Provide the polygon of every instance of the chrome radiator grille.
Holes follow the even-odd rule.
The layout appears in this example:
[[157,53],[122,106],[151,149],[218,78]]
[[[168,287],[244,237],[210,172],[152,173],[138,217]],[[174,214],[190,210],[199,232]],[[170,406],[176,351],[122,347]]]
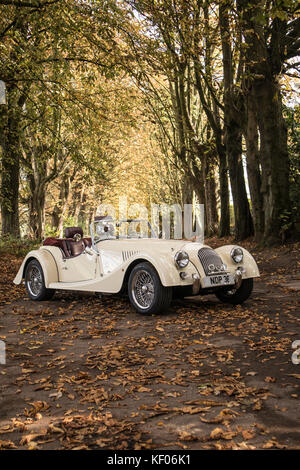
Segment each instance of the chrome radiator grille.
[[203,268],[206,275],[218,273],[223,272],[225,272],[225,267],[220,257],[213,249],[204,247],[205,248],[201,248],[198,252],[198,256]]

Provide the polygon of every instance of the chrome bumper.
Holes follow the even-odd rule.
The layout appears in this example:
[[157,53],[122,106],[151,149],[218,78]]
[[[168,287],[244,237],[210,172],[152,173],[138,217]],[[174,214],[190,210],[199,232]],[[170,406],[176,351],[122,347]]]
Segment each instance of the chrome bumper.
[[197,295],[199,293],[201,286],[200,276],[197,274],[192,278],[194,278],[193,285],[192,284],[192,289],[193,295]]
[[235,289],[237,289],[241,286],[242,280],[242,276],[243,272],[241,268],[237,268],[235,273],[225,274],[219,276],[224,279],[220,279],[220,282],[212,282],[215,276],[207,276],[201,279],[199,275],[194,275],[193,279],[192,289],[193,295],[197,295],[201,288],[206,289],[210,288],[219,287],[234,286]]

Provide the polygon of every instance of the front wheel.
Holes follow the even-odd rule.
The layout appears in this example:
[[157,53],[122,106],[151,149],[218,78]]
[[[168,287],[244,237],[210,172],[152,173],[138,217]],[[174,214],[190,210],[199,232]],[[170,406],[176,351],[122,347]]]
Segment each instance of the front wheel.
[[219,300],[226,303],[230,303],[236,305],[242,303],[249,298],[252,292],[253,288],[253,278],[249,278],[243,280],[239,288],[234,288],[234,286],[230,289],[231,288],[224,289],[217,291],[215,295],[216,295]]
[[25,276],[25,285],[27,292],[28,296],[33,300],[40,301],[44,300],[48,300],[52,298],[56,290],[46,288],[45,284],[43,271],[41,265],[35,258],[28,263],[26,267]]
[[135,266],[131,272],[128,283],[128,294],[131,303],[139,313],[149,315],[159,313],[167,310],[170,304],[172,297],[172,288],[163,286],[157,273],[153,266],[148,261]]

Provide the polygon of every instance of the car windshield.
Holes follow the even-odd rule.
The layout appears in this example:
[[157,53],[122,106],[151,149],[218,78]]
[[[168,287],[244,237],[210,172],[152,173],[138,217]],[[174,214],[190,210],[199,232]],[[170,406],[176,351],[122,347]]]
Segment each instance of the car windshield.
[[158,238],[150,223],[146,220],[140,219],[136,219],[116,220],[108,218],[105,218],[100,220],[95,220],[91,225],[91,234],[93,241],[95,244],[103,240],[116,239],[153,238]]

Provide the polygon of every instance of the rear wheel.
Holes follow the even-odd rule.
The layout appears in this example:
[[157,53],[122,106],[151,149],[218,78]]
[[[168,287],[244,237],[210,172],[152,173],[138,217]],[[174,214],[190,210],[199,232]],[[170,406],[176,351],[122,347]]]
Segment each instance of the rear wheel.
[[128,286],[128,293],[130,301],[134,307],[139,313],[148,315],[163,312],[167,310],[170,304],[172,297],[172,288],[163,286],[157,273],[153,266],[147,262],[138,264],[134,267],[129,277]]
[[43,271],[41,266],[39,262],[35,259],[30,261],[26,267],[25,276],[25,285],[27,292],[28,296],[33,300],[40,301],[44,300],[48,300],[52,298],[56,290],[46,288],[45,284]]
[[226,290],[225,289],[219,290],[216,294],[217,298],[223,302],[232,304],[236,305],[242,303],[249,298],[252,292],[253,288],[253,277],[248,279],[244,279],[241,284],[239,288],[235,288],[233,287]]

